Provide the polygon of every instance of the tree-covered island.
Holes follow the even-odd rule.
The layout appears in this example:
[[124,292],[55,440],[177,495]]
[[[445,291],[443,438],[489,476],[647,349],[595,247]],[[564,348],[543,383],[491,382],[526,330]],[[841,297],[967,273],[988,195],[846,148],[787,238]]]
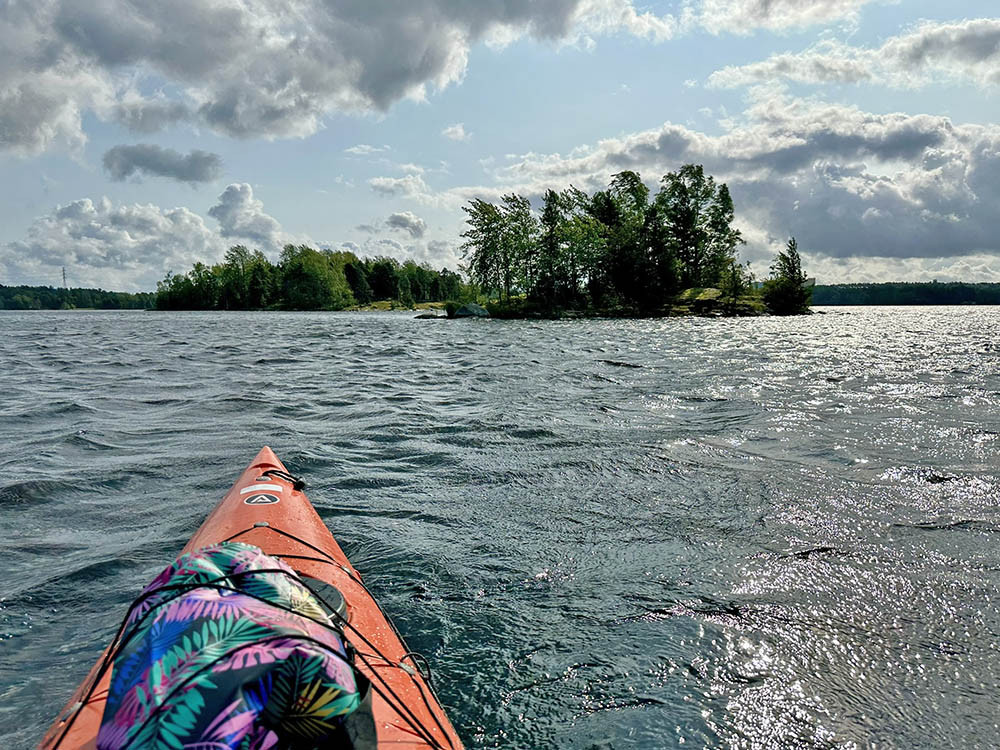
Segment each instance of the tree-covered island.
[[744,239],[733,226],[734,208],[728,189],[692,163],[664,176],[654,197],[636,172],[624,171],[614,175],[608,187],[591,195],[571,186],[561,192],[546,190],[540,212],[536,214],[527,198],[514,194],[505,195],[498,205],[476,198],[463,208],[468,219],[462,247],[468,281],[454,271],[386,258],[359,258],[355,253],[287,245],[275,265],[262,252],[240,245],[229,248],[222,263],[210,266],[198,262],[187,274],[169,275],[157,285],[156,305],[160,309],[312,309],[339,310],[381,302],[409,308],[419,303],[447,303],[450,311],[462,303],[479,301],[496,317],[558,317],[564,315],[639,316],[695,314],[742,315],[807,313],[809,294],[794,238],[776,260],[770,278],[760,285],[737,259],[737,249]]
[[478,292],[463,281],[459,274],[446,268],[436,271],[427,265],[409,261],[402,263],[390,258],[360,259],[352,252],[313,249],[309,247],[289,245],[283,249],[278,263],[274,264],[260,251],[237,245],[227,251],[222,263],[210,266],[198,262],[187,274],[170,274],[157,285],[156,308],[166,310],[212,309],[217,310],[278,309],[295,310],[341,310],[383,302],[390,303],[382,306],[411,308],[418,303],[457,301],[461,302],[473,300]]
[[570,313],[619,316],[647,316],[710,313],[723,315],[795,314],[808,312],[810,294],[794,238],[778,256],[764,285],[756,285],[747,267],[738,262],[737,249],[745,240],[733,225],[734,205],[727,186],[706,175],[700,165],[689,164],[663,176],[655,197],[634,170],[614,174],[608,187],[591,195],[572,186],[562,191],[546,190],[539,215],[535,214],[528,199],[516,194],[505,194],[498,205],[476,198],[465,207],[468,228],[463,234],[466,269],[472,281],[490,298],[490,312],[501,317],[548,316]]
[[138,310],[154,308],[156,299],[155,294],[147,292],[132,293],[107,291],[102,289],[84,288],[68,288],[45,286],[7,286],[0,284],[0,310],[62,310],[85,309],[118,310]]

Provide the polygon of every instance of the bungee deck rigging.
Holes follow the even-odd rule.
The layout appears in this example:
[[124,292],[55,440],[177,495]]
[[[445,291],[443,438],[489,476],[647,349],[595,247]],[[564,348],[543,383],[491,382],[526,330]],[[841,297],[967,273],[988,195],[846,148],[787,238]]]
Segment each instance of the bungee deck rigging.
[[[244,597],[241,601],[258,601],[327,633],[296,634],[291,641],[349,662],[355,671],[359,693],[366,692],[361,712],[345,720],[355,742],[345,747],[456,750],[463,746],[435,694],[426,659],[410,650],[301,490],[304,482],[290,474],[268,447],[264,447],[182,550],[178,563],[205,551],[257,550],[270,558],[272,565],[179,584],[166,584],[145,592],[132,603],[112,641],[41,742],[40,750],[98,749],[102,728],[115,661],[129,648],[150,617],[197,591],[199,596]],[[239,644],[213,657],[164,697],[146,721],[205,675],[229,660],[239,660],[239,651],[264,648],[288,635],[264,635],[251,643]],[[287,586],[303,588],[322,606],[320,612],[302,611],[300,594],[290,605],[255,594],[247,580],[261,580],[269,576],[287,579]],[[134,613],[154,597],[161,597],[134,622],[129,622]],[[346,650],[342,656],[325,642],[340,637]],[[116,750],[137,749],[142,745],[115,745]],[[131,737],[140,737],[144,728],[136,728]]]

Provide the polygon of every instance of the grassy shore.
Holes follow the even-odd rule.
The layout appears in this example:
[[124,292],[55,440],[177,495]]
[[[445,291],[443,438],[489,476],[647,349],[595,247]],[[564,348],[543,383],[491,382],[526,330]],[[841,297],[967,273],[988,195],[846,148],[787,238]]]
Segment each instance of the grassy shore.
[[378,301],[366,305],[362,305],[346,308],[350,311],[404,311],[408,310],[413,311],[437,311],[445,309],[446,302],[429,302],[417,303],[412,306],[407,306],[397,301]]
[[608,318],[689,317],[754,317],[768,314],[759,295],[753,294],[734,298],[723,298],[722,292],[715,288],[693,288],[685,290],[659,308],[645,310],[625,305],[580,310],[569,308],[543,309],[536,303],[521,296],[502,301],[496,300],[484,303],[492,317],[505,319],[544,318],[554,319],[595,317]]

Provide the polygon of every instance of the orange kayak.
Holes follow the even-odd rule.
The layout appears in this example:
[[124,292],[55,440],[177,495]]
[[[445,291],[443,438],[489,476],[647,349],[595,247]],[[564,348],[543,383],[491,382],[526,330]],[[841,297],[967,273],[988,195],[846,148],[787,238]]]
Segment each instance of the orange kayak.
[[[460,749],[464,747],[417,662],[301,489],[303,484],[290,475],[270,448],[264,447],[193,536],[182,552],[189,552],[226,541],[238,541],[255,546],[288,564],[313,589],[337,599],[339,610],[346,619],[343,635],[357,654],[354,668],[372,682],[371,707],[379,747],[407,750],[430,748]],[[113,672],[106,658],[115,646],[112,642],[38,745],[41,750],[95,749]]]

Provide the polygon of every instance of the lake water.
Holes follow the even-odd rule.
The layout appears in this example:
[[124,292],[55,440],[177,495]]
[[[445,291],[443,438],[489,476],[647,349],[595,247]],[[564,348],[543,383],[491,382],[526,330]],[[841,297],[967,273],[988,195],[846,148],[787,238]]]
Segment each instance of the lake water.
[[0,748],[32,748],[104,646],[139,588],[168,563],[262,445],[267,444],[307,483],[309,496],[412,647],[429,657],[442,700],[469,748],[815,748],[989,746],[998,743],[1000,671],[1000,308],[826,308],[826,314],[792,319],[588,321],[420,321],[407,314],[68,312],[0,313],[0,556]]

